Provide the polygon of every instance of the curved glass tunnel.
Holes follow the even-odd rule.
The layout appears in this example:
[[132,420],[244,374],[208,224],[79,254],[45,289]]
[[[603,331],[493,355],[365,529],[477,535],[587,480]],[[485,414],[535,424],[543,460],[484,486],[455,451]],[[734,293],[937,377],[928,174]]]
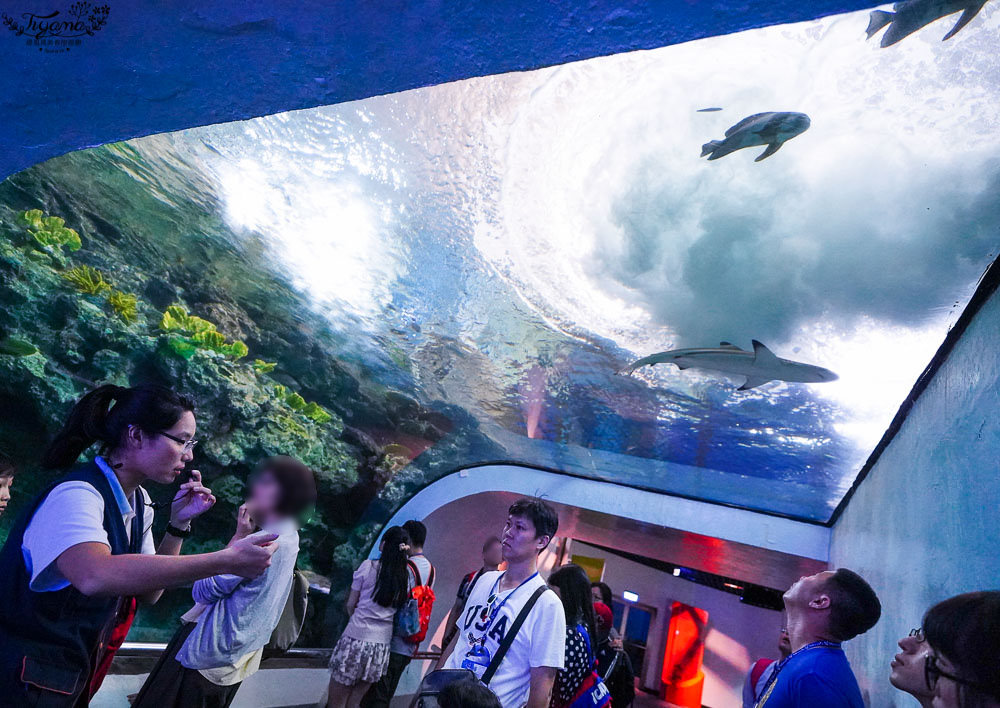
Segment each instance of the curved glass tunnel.
[[[833,565],[859,567],[889,588],[906,576],[905,558],[963,560],[962,569],[940,563],[927,587],[886,604],[893,616],[851,654],[875,703],[891,694],[879,681],[885,644],[941,593],[977,588],[995,569],[982,550],[997,534],[980,512],[1000,494],[991,455],[998,441],[995,271],[980,281],[1000,246],[1000,57],[995,50],[1000,7],[988,2],[973,25],[944,44],[937,24],[884,51],[864,41],[865,11],[524,72],[481,77],[347,103],[139,138],[55,157],[0,182],[0,446],[18,465],[17,490],[0,530],[51,480],[36,460],[73,401],[97,382],[169,381],[199,402],[196,462],[220,501],[185,548],[212,551],[226,537],[254,462],[276,452],[297,456],[317,471],[321,498],[304,530],[300,567],[312,573],[315,601],[302,646],[327,646],[344,618],[338,608],[353,570],[390,519],[427,518],[447,597],[476,554],[444,540],[496,533],[514,491],[545,494],[558,504],[565,524],[547,559],[552,566],[574,554],[603,558],[614,577],[656,593],[640,685],[658,691],[667,598],[711,605],[716,634],[709,647],[706,705],[725,706],[738,693],[747,663],[769,649],[781,614],[740,600],[746,586],[775,594],[803,573]],[[658,351],[736,345],[749,359],[755,339],[784,360],[820,366],[838,377],[807,384],[775,379],[744,391],[742,370],[661,363],[622,374],[630,364]],[[740,120],[765,110],[805,112],[812,122],[771,157],[755,163],[764,145],[709,161],[698,154]],[[180,589],[139,616],[130,640],[163,643],[190,597]],[[40,241],[31,210],[64,219],[81,243]],[[932,514],[936,504],[948,505],[956,536],[937,540],[906,513]],[[115,700],[141,682],[142,661],[109,682]],[[311,690],[319,671],[304,654],[293,682]],[[183,323],[192,316],[210,322],[218,336],[196,339]],[[979,529],[981,549],[961,545]],[[413,668],[403,684],[413,690],[420,672]],[[172,490],[149,489],[162,502]]]

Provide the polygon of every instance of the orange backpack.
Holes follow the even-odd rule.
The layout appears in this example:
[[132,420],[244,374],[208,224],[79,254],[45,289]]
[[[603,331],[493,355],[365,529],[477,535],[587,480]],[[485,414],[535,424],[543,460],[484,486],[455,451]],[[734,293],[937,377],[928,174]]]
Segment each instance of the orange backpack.
[[417,566],[412,561],[408,561],[408,566],[415,579],[415,586],[411,589],[408,601],[397,613],[396,620],[397,634],[410,643],[418,644],[424,640],[427,634],[434,602],[436,597],[432,587],[434,581],[435,571],[432,564],[431,568],[428,583],[424,586]]

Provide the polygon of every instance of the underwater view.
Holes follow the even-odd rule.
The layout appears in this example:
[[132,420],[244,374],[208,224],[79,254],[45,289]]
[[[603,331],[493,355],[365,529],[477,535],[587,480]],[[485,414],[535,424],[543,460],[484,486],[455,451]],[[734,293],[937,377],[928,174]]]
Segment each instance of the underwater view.
[[[268,454],[293,454],[317,471],[320,500],[303,532],[299,564],[341,591],[393,511],[426,484],[465,467],[492,462],[522,464],[818,523],[827,523],[964,305],[1000,244],[1000,57],[1000,4],[988,3],[968,27],[942,43],[952,21],[935,24],[884,48],[865,37],[866,11],[520,73],[477,78],[343,104],[141,138],[59,156],[0,182],[0,449],[18,465],[17,495],[0,523],[2,538],[20,506],[55,477],[38,468],[38,456],[75,400],[98,383],[169,382],[198,401],[195,463],[219,501],[185,550],[214,550],[228,534],[252,467]],[[165,639],[185,592],[143,612],[135,639]],[[170,499],[172,489],[149,489],[155,501]]]

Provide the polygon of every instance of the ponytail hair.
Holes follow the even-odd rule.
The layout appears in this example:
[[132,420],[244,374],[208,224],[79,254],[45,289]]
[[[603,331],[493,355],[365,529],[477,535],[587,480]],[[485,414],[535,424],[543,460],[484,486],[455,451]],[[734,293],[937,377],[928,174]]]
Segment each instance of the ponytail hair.
[[164,386],[145,384],[129,388],[109,384],[101,386],[82,397],[73,407],[65,424],[49,445],[42,458],[42,466],[48,469],[64,469],[72,466],[83,452],[95,443],[99,443],[102,454],[114,450],[120,446],[130,426],[149,432],[161,432],[174,426],[185,412],[195,412],[194,401]]
[[406,531],[401,526],[392,526],[384,533],[376,583],[372,595],[375,602],[384,607],[400,608],[405,604],[409,594],[408,567],[408,554],[410,540]]

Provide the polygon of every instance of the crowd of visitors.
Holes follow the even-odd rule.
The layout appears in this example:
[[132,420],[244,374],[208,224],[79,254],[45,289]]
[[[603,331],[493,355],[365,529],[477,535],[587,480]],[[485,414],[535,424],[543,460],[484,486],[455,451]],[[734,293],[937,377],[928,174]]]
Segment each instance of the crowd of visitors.
[[[317,499],[314,472],[294,458],[275,455],[258,463],[228,545],[215,553],[179,554],[194,522],[217,501],[197,470],[185,471],[197,443],[194,402],[164,387],[106,385],[86,395],[72,409],[62,429],[42,455],[43,466],[66,473],[31,502],[12,527],[0,555],[0,696],[4,707],[85,706],[98,689],[131,625],[138,601],[156,603],[165,588],[193,584],[193,603],[132,704],[144,708],[224,708],[232,703],[243,681],[259,669],[262,655],[291,600],[301,518]],[[635,673],[613,621],[614,592],[573,563],[559,567],[545,580],[539,572],[539,557],[558,532],[559,519],[551,504],[525,497],[511,504],[501,535],[484,540],[481,567],[463,577],[447,619],[438,669],[425,679],[442,708],[628,708],[635,698]],[[346,603],[349,620],[331,654],[327,708],[387,708],[427,634],[435,598],[435,567],[423,553],[429,530],[421,521],[411,520],[384,530],[377,558],[363,561],[355,572]],[[860,575],[843,568],[801,578],[784,594],[785,619],[778,643],[779,660],[758,660],[746,675],[743,708],[864,708],[863,697],[842,645],[874,627],[883,610],[874,590]],[[891,660],[889,682],[927,708],[1000,708],[1000,590],[956,595],[929,608],[920,627],[898,641],[900,652]],[[157,545],[152,533],[154,505],[142,485],[178,483],[164,536]],[[6,510],[15,469],[0,455],[0,515]],[[96,443],[99,454],[81,465],[77,459]]]

